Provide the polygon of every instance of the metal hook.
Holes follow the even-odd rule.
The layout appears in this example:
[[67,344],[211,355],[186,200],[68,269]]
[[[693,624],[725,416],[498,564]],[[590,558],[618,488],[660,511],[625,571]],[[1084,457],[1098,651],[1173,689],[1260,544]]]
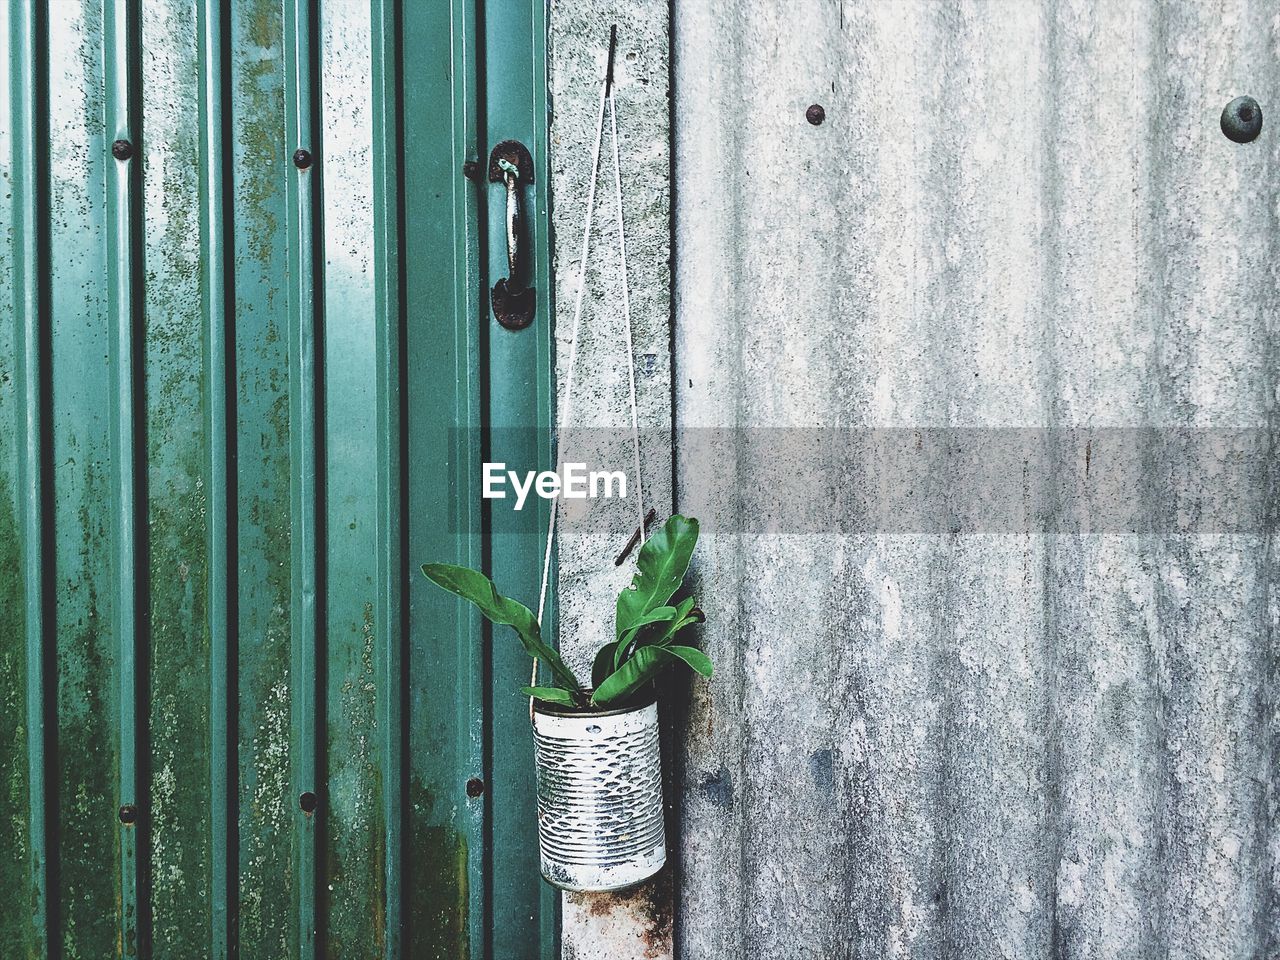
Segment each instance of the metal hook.
[[[639,542],[641,535],[641,528],[638,526],[621,552],[615,559],[615,566],[620,566],[623,564]],[[656,518],[656,509],[650,508],[644,519],[644,527],[647,528]]]

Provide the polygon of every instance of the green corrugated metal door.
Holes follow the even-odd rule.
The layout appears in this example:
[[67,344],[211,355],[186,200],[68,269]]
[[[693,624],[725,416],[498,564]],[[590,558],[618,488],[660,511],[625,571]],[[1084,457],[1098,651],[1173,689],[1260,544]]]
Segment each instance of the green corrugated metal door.
[[[523,665],[513,644],[490,645],[480,622],[412,571],[428,558],[486,564],[514,594],[537,591],[538,515],[495,517],[481,509],[476,482],[484,455],[533,466],[547,455],[541,444],[486,441],[481,426],[547,427],[551,404],[542,3],[363,0],[14,0],[0,10],[7,88],[1,104],[0,302],[13,307],[0,326],[0,818],[6,898],[0,909],[0,957],[433,958],[549,956],[554,948],[554,903],[537,879],[527,721],[511,680]],[[536,161],[530,227],[538,321],[523,331],[504,330],[490,317],[485,290],[505,269],[501,186],[464,180],[462,165],[506,137],[527,143]]]

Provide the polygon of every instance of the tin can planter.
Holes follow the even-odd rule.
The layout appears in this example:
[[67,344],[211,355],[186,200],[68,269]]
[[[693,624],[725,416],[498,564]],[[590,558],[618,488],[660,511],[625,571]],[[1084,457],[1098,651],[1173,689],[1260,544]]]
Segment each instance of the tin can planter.
[[657,707],[655,702],[640,707],[594,713],[562,711],[538,703],[534,710],[534,734],[541,872],[550,884],[565,890],[603,892],[630,887],[656,874],[666,862],[666,853]]

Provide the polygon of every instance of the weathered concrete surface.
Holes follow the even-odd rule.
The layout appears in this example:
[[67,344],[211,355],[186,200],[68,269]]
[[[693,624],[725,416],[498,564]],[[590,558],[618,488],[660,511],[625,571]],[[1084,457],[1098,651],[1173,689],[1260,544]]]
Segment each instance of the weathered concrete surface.
[[562,960],[662,960],[673,956],[672,915],[672,871],[669,867],[653,881],[624,892],[613,894],[573,894],[564,896],[562,918]]
[[[668,72],[667,11],[646,0],[609,4],[553,3],[550,8],[552,121],[551,134],[558,382],[561,393],[566,385],[574,302],[581,268],[581,245],[592,150],[611,24],[618,23],[619,41],[615,78],[640,426],[650,444],[644,451],[644,499],[665,515],[670,504],[671,456],[669,448],[652,445],[653,432],[670,428],[670,268]],[[606,126],[589,261],[570,424],[562,432],[561,459],[622,466],[631,474],[630,419],[616,207],[613,185],[611,147]],[[629,574],[610,563],[637,524],[632,488],[627,501],[589,501],[590,515],[568,509],[559,547],[561,638],[569,654],[588,659],[602,630],[612,630],[613,598]],[[574,427],[597,428],[575,438]],[[599,576],[604,565],[611,575]]]
[[[938,4],[905,0],[676,0],[673,27],[675,146],[675,406],[677,426],[997,427],[1275,427],[1277,387],[1277,167],[1280,160],[1280,23],[1264,0]],[[688,960],[931,957],[1269,958],[1280,951],[1277,875],[1276,560],[1274,483],[1251,504],[1257,523],[1237,534],[1047,536],[1039,524],[987,535],[735,535],[746,497],[719,502],[699,565],[716,680],[698,688],[685,731],[675,954]],[[1269,113],[1259,142],[1235,146],[1217,128],[1223,104],[1249,92]],[[746,433],[723,462],[745,494],[769,453]],[[1168,463],[1131,493],[1155,517],[1169,512]],[[1088,511],[1088,485],[1062,485],[1061,504]],[[676,506],[691,469],[677,460]],[[805,122],[811,103],[826,107],[822,126]]]
[[[642,463],[645,501],[663,518],[670,512],[672,461],[668,437],[671,423],[670,344],[670,227],[669,14],[667,3],[653,0],[551,0],[550,9],[551,144],[558,377],[559,391],[565,391],[574,301],[580,276],[582,235],[592,150],[611,24],[619,27],[615,79],[640,428],[644,436]],[[632,565],[615,568],[612,562],[638,523],[630,442],[630,411],[621,299],[622,293],[611,147],[606,124],[570,425],[597,428],[575,438],[570,430],[562,434],[561,459],[626,470],[631,481],[627,500],[578,501],[593,507],[569,512],[558,540],[560,643],[579,675],[589,675],[593,651],[612,634],[615,596],[630,576]],[[632,957],[658,958],[671,956],[670,884],[656,883],[626,896],[566,896],[563,907],[563,956],[580,960]]]

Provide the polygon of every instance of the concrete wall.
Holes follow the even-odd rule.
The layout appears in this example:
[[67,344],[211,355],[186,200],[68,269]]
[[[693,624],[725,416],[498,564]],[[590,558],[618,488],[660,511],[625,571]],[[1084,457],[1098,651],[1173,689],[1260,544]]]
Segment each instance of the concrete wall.
[[[672,11],[675,331],[668,359],[660,287],[643,309],[642,338],[658,373],[642,387],[650,422],[659,423],[668,360],[676,429],[674,507],[697,510],[708,532],[697,569],[717,676],[669,714],[678,728],[673,937],[665,938],[663,889],[566,908],[565,956],[724,958],[1057,957],[1270,957],[1280,951],[1277,839],[1276,500],[1270,436],[1276,422],[1280,20],[1265,0],[934,3],[899,0],[676,0]],[[604,24],[577,36],[594,5],[558,0],[553,8],[557,211],[562,324],[579,216],[570,216],[583,128],[602,63]],[[858,450],[919,432],[922,488],[911,523],[863,507],[903,479],[875,456],[850,459],[868,468],[798,478],[776,529],[762,525],[788,434],[754,428],[818,428]],[[648,37],[638,46],[651,86],[628,110],[633,154],[652,163],[635,199],[660,195],[664,2],[622,5]],[[1225,526],[1197,514],[1232,429],[1254,469]],[[1026,489],[1022,511],[1013,511],[964,471],[1011,427],[1051,441],[1048,455],[1000,443],[994,476]],[[1222,105],[1246,92],[1270,111],[1260,139],[1242,147],[1218,131]],[[571,549],[563,587],[569,617],[597,574]],[[705,427],[719,428],[721,492],[708,498]],[[642,215],[660,261],[661,200]],[[827,518],[859,518],[839,531]]]

